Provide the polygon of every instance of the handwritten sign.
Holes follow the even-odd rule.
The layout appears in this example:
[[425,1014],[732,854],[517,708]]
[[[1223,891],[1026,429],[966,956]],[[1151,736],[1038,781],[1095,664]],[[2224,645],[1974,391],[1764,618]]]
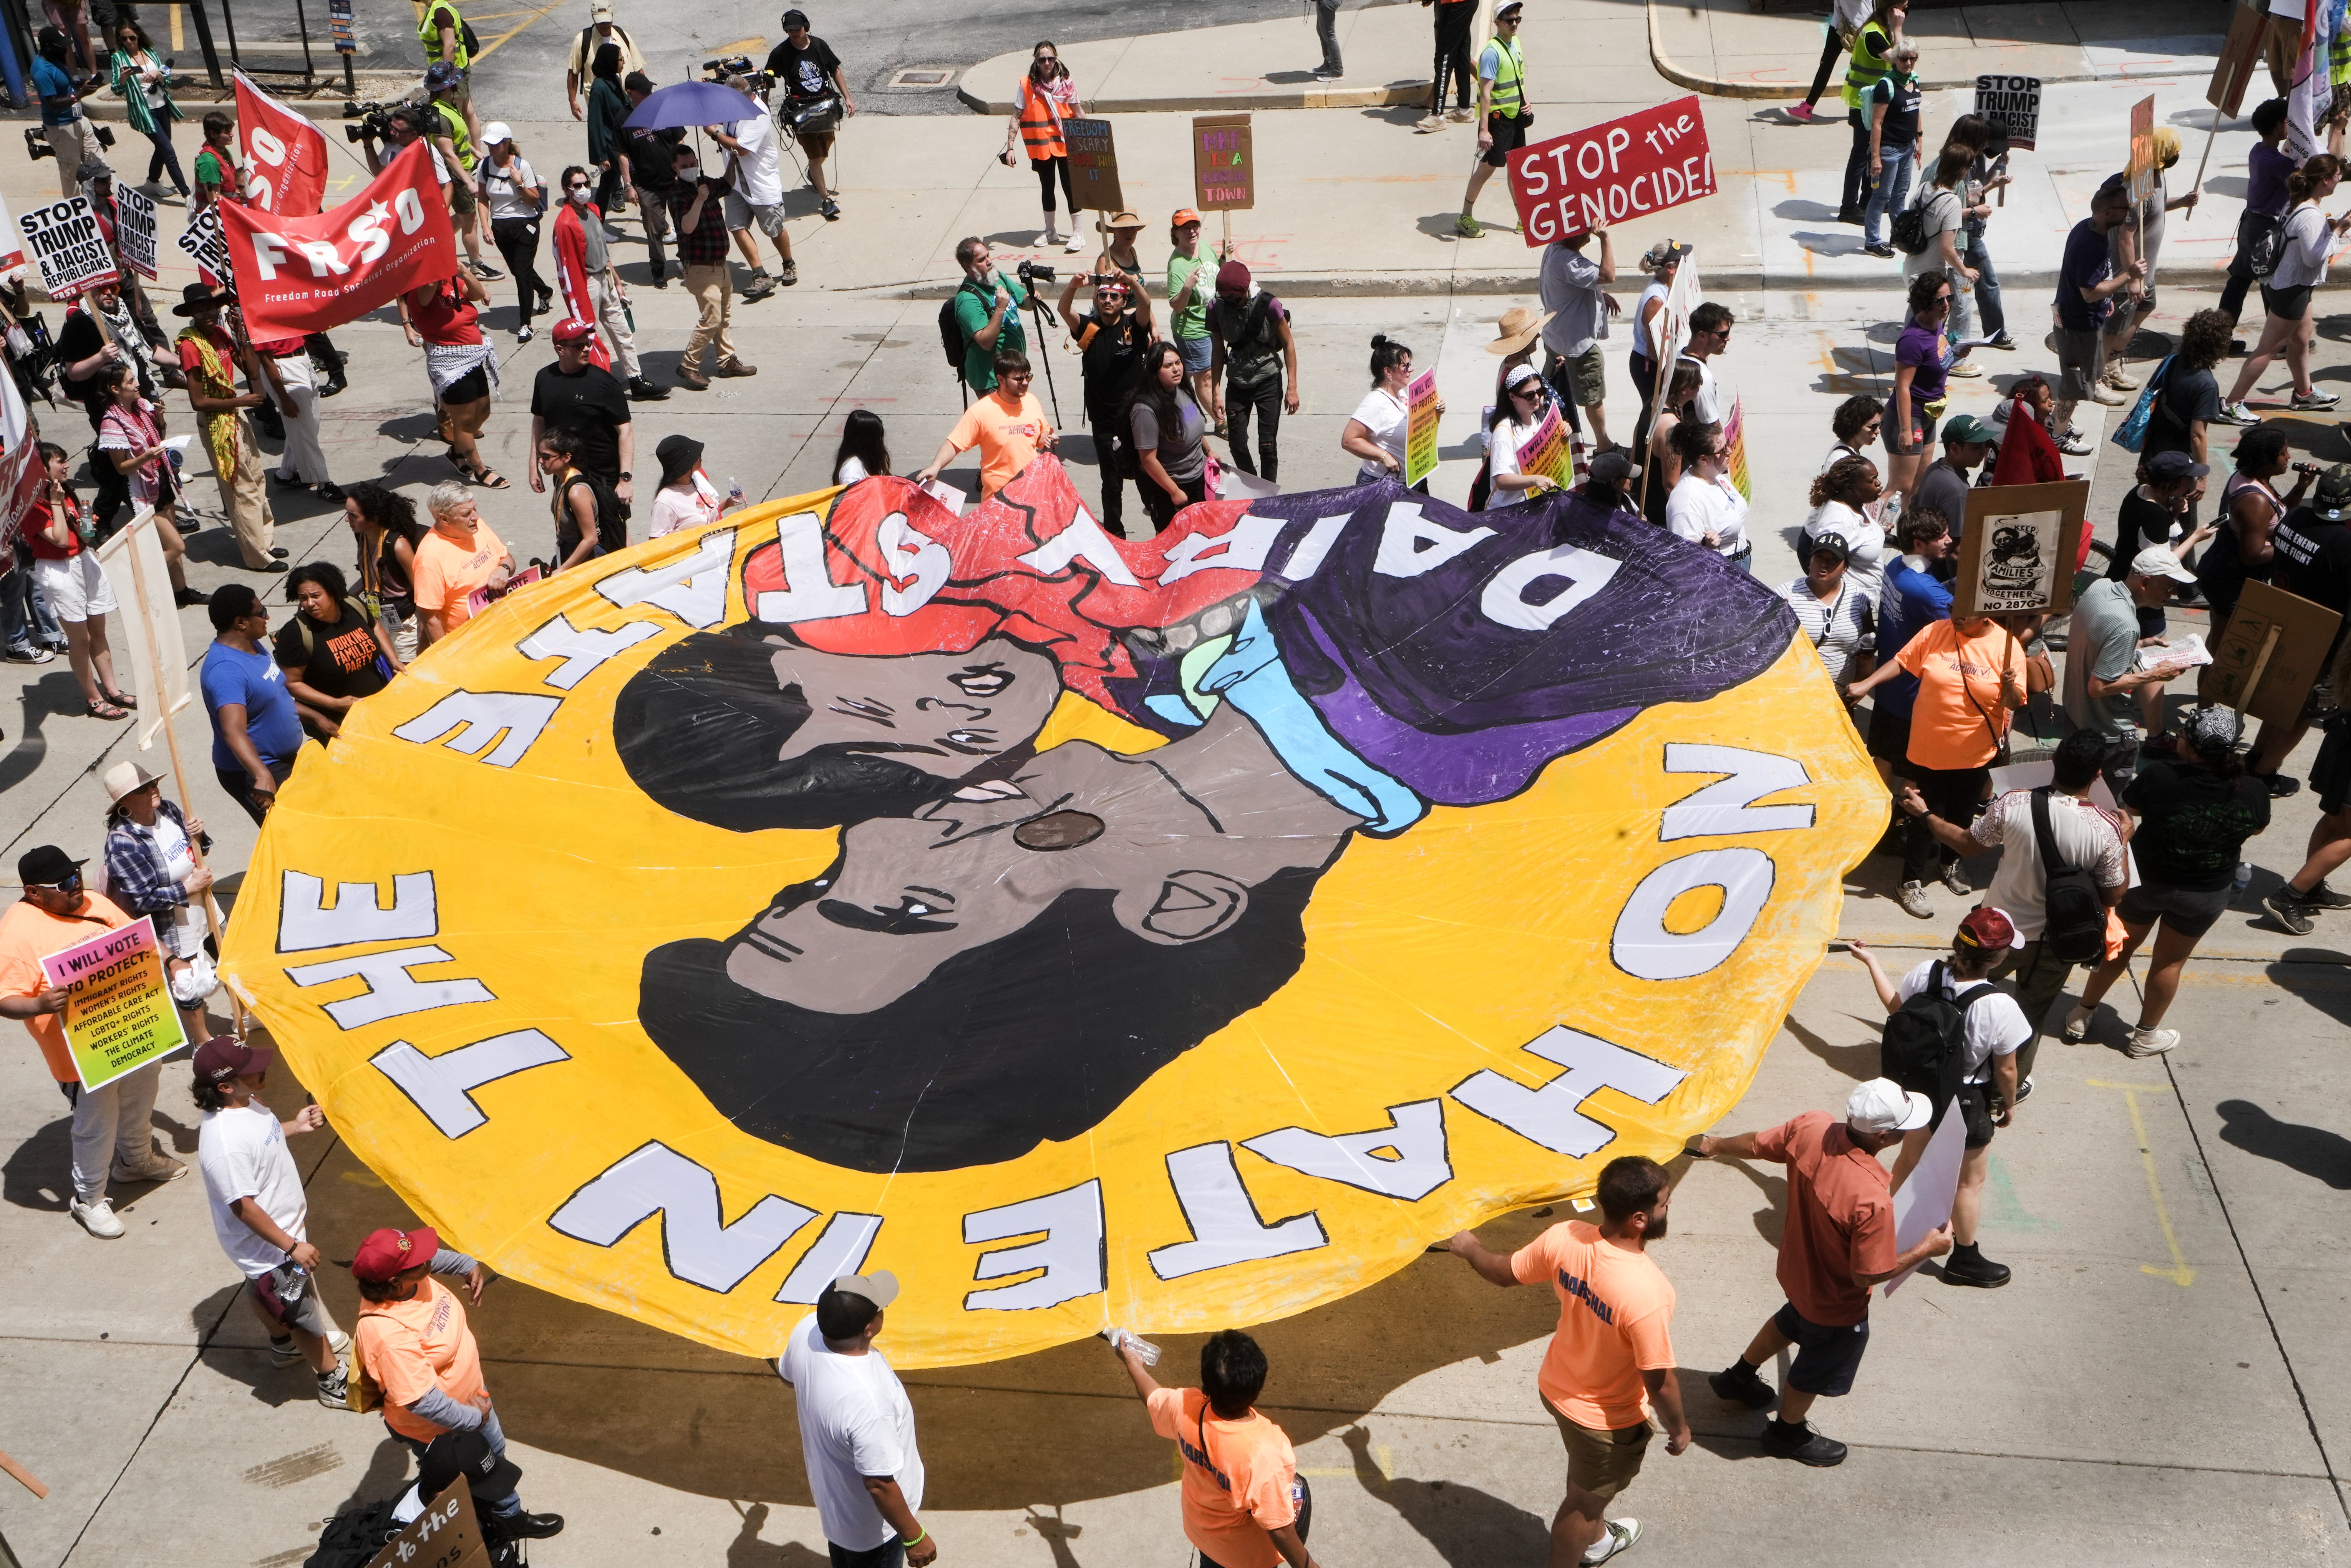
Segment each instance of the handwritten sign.
[[1246,114],[1194,117],[1192,123],[1192,141],[1196,190],[1196,208],[1201,211],[1249,209],[1255,204],[1251,119]]
[[2021,613],[2061,613],[2070,608],[2090,483],[2085,480],[2027,485],[1980,487],[1969,491],[1952,618]]
[[95,285],[120,278],[116,261],[86,196],[78,195],[37,207],[22,214],[18,221],[26,249],[50,299],[62,301],[77,297]]
[[216,283],[227,283],[233,276],[229,254],[215,207],[209,207],[192,217],[177,242],[177,247]]
[[2156,171],[2153,139],[2155,98],[2151,95],[2132,107],[2130,120],[2130,154],[2126,169],[2131,200],[2135,202],[2144,202],[2151,194]]
[[1750,473],[1744,440],[1742,401],[1735,400],[1724,424],[1724,434],[1728,476],[1742,498],[1751,504],[1753,500]]
[[1718,185],[1698,98],[1693,95],[1520,149],[1510,155],[1507,171],[1526,244],[1538,247],[1629,219],[1661,212],[1715,193]]
[[1519,446],[1516,456],[1520,473],[1543,475],[1562,487],[1573,486],[1578,476],[1575,452],[1556,401],[1547,405],[1544,414],[1527,441]]
[[42,970],[49,984],[69,993],[62,1022],[70,1054],[85,1088],[95,1089],[160,1059],[188,1043],[172,1001],[152,921],[141,919],[42,959]]
[[1071,118],[1062,122],[1069,154],[1069,169],[1075,191],[1074,204],[1078,210],[1114,213],[1124,208],[1112,124],[1107,119]]
[[1975,80],[1973,111],[2004,131],[2011,149],[2034,149],[2042,101],[2042,80],[2032,77],[2000,75],[1979,75]]
[[121,263],[150,281],[157,279],[159,224],[157,202],[136,186],[123,185],[117,192],[116,245]]
[[483,1537],[467,1480],[461,1476],[410,1523],[402,1528],[370,1563],[367,1568],[488,1568],[492,1559]]
[[1415,484],[1432,472],[1438,464],[1438,401],[1434,369],[1416,376],[1407,388],[1407,423],[1405,459],[1405,483]]

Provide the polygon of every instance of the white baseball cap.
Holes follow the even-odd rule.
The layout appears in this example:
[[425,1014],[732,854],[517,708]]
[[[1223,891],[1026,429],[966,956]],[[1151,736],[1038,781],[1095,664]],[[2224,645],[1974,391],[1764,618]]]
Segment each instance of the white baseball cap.
[[2198,580],[2195,575],[2169,547],[2155,544],[2143,549],[2133,557],[2128,571],[2133,576],[2163,576],[2191,584]]
[[484,128],[483,140],[485,145],[494,146],[513,140],[513,136],[510,128],[504,122],[491,122]]
[[1910,1131],[1926,1126],[1932,1117],[1932,1105],[1926,1095],[1907,1091],[1889,1079],[1881,1077],[1863,1082],[1850,1095],[1846,1108],[1846,1123],[1865,1132]]

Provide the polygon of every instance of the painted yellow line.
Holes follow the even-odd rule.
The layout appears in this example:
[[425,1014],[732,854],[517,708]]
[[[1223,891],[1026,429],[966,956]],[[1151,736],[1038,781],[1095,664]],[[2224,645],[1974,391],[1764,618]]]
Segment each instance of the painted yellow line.
[[170,46],[176,52],[184,48],[183,22],[181,7],[174,6],[170,9]]
[[527,30],[561,4],[561,0],[549,0],[549,3],[528,13],[515,13],[526,18],[511,29],[487,43],[472,57],[472,63],[476,64],[487,57],[506,43]]
[[2194,1271],[2188,1265],[2177,1241],[2159,1187],[2157,1170],[2137,1100],[2139,1093],[2154,1091],[2155,1085],[2090,1079],[2085,1081],[2089,1086],[2115,1089],[2124,1094],[2139,1147],[2157,1218],[2174,1262],[2169,1269],[2142,1263],[2142,1272],[2168,1279],[2184,1289],[2192,1284]]
[[741,39],[713,47],[709,52],[715,57],[723,57],[732,53],[756,53],[765,50],[768,41],[763,36]]

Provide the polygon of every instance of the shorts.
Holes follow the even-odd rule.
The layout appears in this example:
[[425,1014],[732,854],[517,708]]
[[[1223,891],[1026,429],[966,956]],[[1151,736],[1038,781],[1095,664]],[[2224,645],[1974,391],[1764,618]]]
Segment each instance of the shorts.
[[448,187],[451,211],[454,217],[461,219],[471,217],[478,209],[478,198],[471,187],[464,182],[453,179]]
[[2288,321],[2300,321],[2307,315],[2313,286],[2308,285],[2280,288],[2265,283],[2260,288],[2265,310],[2271,315]]
[[1870,1335],[1867,1318],[1848,1325],[1823,1325],[1809,1321],[1789,1303],[1771,1320],[1776,1330],[1800,1347],[1786,1377],[1786,1386],[1820,1397],[1837,1397],[1849,1392]]
[[1638,1476],[1655,1429],[1648,1421],[1621,1429],[1592,1428],[1573,1421],[1545,1401],[1544,1407],[1558,1424],[1569,1458],[1568,1481],[1604,1501],[1611,1501]]
[[1180,352],[1186,372],[1195,374],[1211,370],[1214,359],[1214,338],[1205,336],[1196,337],[1179,336],[1174,340]]
[[2228,909],[2231,899],[2231,889],[2193,890],[2143,883],[2126,891],[2116,910],[2126,925],[2150,925],[2160,919],[2166,930],[2193,939],[2201,937]]
[[1494,168],[1505,167],[1509,152],[1524,146],[1527,134],[1527,117],[1522,111],[1518,117],[1507,117],[1498,112],[1488,115],[1487,126],[1492,136],[1491,147],[1482,155],[1482,161]]
[[1987,1084],[1962,1084],[1951,1102],[1938,1112],[1929,1127],[1938,1127],[1944,1111],[1954,1104],[1959,1109],[1965,1127],[1965,1147],[1970,1149],[1987,1147],[1996,1132],[1991,1108],[1991,1088]]
[[730,233],[752,228],[755,221],[759,231],[772,240],[782,233],[786,215],[780,203],[766,205],[750,203],[737,193],[729,191],[726,197],[726,222]]
[[1569,391],[1574,404],[1587,409],[1604,403],[1605,396],[1604,356],[1599,343],[1595,343],[1584,352],[1562,360]]
[[2059,327],[2051,334],[2064,375],[2056,395],[2061,400],[2078,402],[2091,398],[2091,386],[2105,370],[2105,340],[2101,328],[2074,329]]
[[1917,456],[1930,452],[1938,423],[1936,417],[1928,412],[1924,405],[1914,398],[1912,401],[1912,424],[1907,444],[1896,439],[1896,435],[1890,426],[1885,430],[1886,447],[1891,455]]
[[900,1568],[905,1560],[904,1540],[894,1534],[880,1546],[868,1550],[851,1550],[827,1541],[831,1568]]
[[444,405],[464,405],[482,400],[489,396],[489,386],[485,369],[478,366],[443,389],[438,400]]
[[247,1279],[247,1287],[254,1299],[270,1321],[285,1330],[306,1333],[325,1338],[336,1332],[335,1325],[320,1302],[316,1278],[289,1308],[277,1295],[272,1273]]
[[1871,757],[1893,764],[1898,772],[1906,762],[1911,722],[1911,714],[1896,711],[1880,701],[1873,703],[1865,740],[1865,749]]
[[819,130],[797,131],[794,136],[806,156],[812,160],[821,160],[829,155],[833,146],[836,134],[834,130]]
[[2324,815],[2333,815],[2343,812],[2351,802],[2351,728],[2329,727],[2309,774],[2309,783]]
[[66,560],[35,557],[33,577],[57,620],[77,624],[118,609],[117,598],[94,551],[86,549]]

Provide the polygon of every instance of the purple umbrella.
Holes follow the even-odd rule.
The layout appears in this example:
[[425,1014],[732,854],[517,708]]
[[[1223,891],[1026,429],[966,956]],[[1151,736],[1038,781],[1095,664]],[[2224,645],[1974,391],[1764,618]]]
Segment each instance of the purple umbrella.
[[758,118],[765,113],[757,101],[738,90],[716,83],[698,80],[683,82],[655,89],[638,105],[623,124],[632,129],[694,128]]

